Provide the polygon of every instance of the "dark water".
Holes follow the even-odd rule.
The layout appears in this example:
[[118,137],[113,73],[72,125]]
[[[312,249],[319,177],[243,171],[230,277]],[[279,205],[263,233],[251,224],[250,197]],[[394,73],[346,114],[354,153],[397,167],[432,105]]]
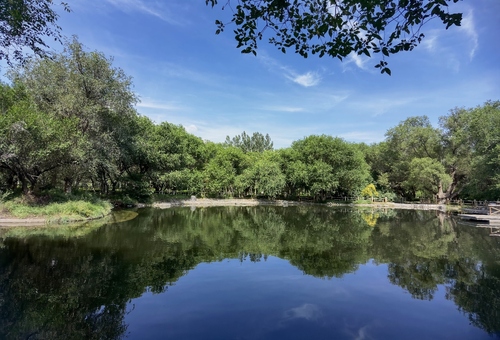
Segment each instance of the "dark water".
[[0,243],[0,338],[11,339],[376,339],[488,339],[500,337],[500,237],[490,237],[488,230],[459,225],[452,219],[434,212],[350,210],[319,207],[231,207],[223,208],[141,210],[135,220],[79,230],[74,237],[39,231],[34,235],[14,236],[4,233]]

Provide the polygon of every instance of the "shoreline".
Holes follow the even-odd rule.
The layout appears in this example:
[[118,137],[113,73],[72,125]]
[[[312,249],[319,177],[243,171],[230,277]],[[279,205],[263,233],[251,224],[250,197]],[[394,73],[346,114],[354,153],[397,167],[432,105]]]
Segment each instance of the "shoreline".
[[[317,205],[331,207],[339,206],[354,207],[368,207],[380,209],[394,209],[417,210],[435,210],[444,212],[451,210],[449,207],[443,204],[424,204],[402,203],[373,203],[363,204],[332,202],[324,203],[280,200],[254,199],[223,199],[198,198],[194,199],[179,199],[163,202],[156,202],[152,204],[138,204],[135,208],[141,208],[150,207],[162,209],[166,209],[176,207],[211,207],[234,206],[280,206],[284,207],[293,206],[308,206]],[[101,219],[109,215],[109,214],[96,218],[73,220],[66,220],[62,217],[55,220],[40,217],[20,218],[10,217],[0,218],[0,227],[35,226],[50,224],[58,224],[63,225],[68,223],[89,221]],[[458,211],[460,209],[453,209]],[[64,221],[64,223],[59,222]]]
[[60,217],[53,219],[49,217],[46,218],[38,217],[18,218],[14,217],[0,218],[0,228],[17,227],[37,227],[51,224],[56,225],[66,225],[74,223],[95,221],[98,220],[103,219],[110,215],[114,211],[110,210],[108,213],[103,215],[99,217],[86,218],[76,219],[67,219],[63,217]]
[[[150,205],[155,208],[166,209],[173,207],[201,207],[224,206],[293,206],[321,205],[331,207],[337,206],[360,207],[386,208],[395,209],[418,210],[431,210],[446,211],[450,210],[449,207],[444,204],[425,204],[403,203],[394,203],[390,202],[386,203],[367,203],[363,204],[330,202],[326,203],[308,202],[297,201],[277,200],[255,199],[200,199],[191,199],[175,200],[164,202],[157,202]],[[146,207],[144,205],[140,207]]]

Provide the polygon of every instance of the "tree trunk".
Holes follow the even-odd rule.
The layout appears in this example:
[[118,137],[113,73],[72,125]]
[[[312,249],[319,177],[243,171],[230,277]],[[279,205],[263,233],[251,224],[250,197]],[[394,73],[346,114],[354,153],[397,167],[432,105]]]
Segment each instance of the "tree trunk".
[[23,176],[19,176],[19,180],[21,181],[22,186],[22,190],[23,194],[28,194],[29,192],[28,187],[28,183],[27,179]]
[[65,178],[64,181],[64,192],[67,194],[71,194],[72,192],[72,179],[69,178]]

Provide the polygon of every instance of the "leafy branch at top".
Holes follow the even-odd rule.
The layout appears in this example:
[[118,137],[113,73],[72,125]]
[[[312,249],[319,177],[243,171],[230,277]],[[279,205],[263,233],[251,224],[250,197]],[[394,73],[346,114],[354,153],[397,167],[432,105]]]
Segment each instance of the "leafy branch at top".
[[[424,38],[421,28],[431,19],[437,18],[444,24],[446,29],[452,26],[461,26],[462,13],[450,13],[448,3],[455,3],[461,0],[241,0],[235,1],[227,0],[222,8],[228,7],[233,11],[230,23],[235,25],[234,34],[242,53],[257,54],[258,41],[263,40],[265,30],[272,31],[269,41],[284,53],[291,47],[297,53],[306,58],[311,54],[316,54],[322,57],[326,55],[342,60],[353,53],[370,57],[373,53],[382,55],[381,60],[375,67],[380,69],[381,73],[392,74],[384,58],[402,51],[412,51]],[[222,21],[216,20],[217,34],[223,32],[226,26]],[[217,6],[218,0],[205,0],[206,5]],[[231,6],[236,1],[236,6]]]

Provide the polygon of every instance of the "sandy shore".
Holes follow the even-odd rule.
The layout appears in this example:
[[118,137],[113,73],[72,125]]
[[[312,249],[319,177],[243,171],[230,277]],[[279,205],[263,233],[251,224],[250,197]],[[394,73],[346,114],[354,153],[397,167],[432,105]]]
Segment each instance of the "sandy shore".
[[153,207],[163,209],[173,207],[190,206],[197,207],[224,206],[257,206],[261,205],[268,206],[297,206],[314,205],[337,206],[364,207],[391,209],[429,210],[433,210],[446,211],[446,205],[432,204],[409,204],[393,203],[389,202],[385,203],[359,204],[330,202],[325,204],[324,203],[306,202],[297,201],[275,200],[253,199],[187,199],[183,200],[175,200],[167,202],[157,202],[152,205]]
[[189,206],[199,207],[222,206],[257,206],[261,205],[270,206],[286,206],[309,205],[316,204],[318,203],[302,202],[295,201],[277,200],[251,199],[200,199],[196,199],[174,200],[167,202],[158,202],[151,205],[154,207],[163,209],[172,207]]

